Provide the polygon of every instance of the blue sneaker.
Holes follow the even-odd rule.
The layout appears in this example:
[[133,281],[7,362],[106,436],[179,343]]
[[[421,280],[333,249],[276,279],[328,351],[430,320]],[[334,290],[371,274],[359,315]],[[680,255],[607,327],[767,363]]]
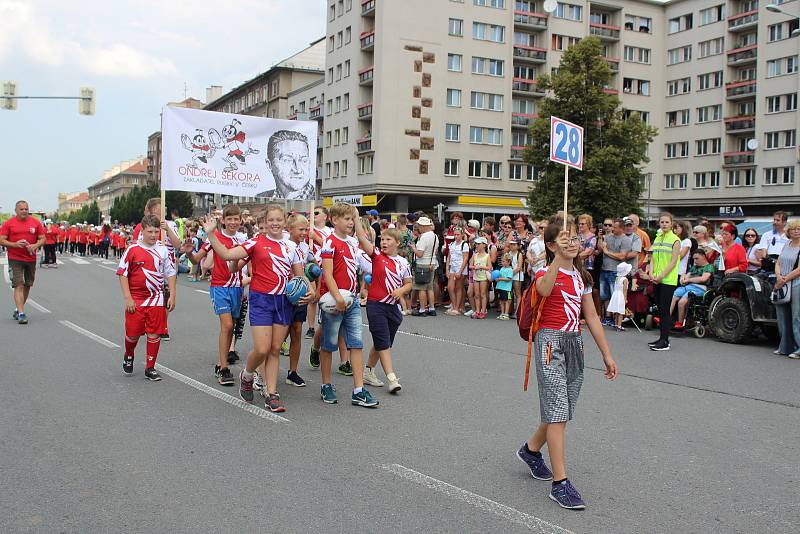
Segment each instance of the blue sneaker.
[[559,504],[562,508],[576,510],[582,510],[586,508],[585,504],[582,499],[579,493],[574,487],[568,479],[563,482],[553,486],[549,496],[552,500]]
[[338,402],[337,400],[334,386],[331,384],[323,384],[321,387],[321,397],[324,402],[330,404],[335,404]]
[[24,325],[28,324],[28,320],[25,313],[18,313],[17,320],[19,325]]
[[552,480],[553,476],[551,471],[545,463],[544,459],[541,455],[538,457],[526,451],[526,444],[523,444],[517,452],[517,457],[527,465],[530,470],[531,476],[536,479],[546,481]]
[[19,319],[18,318],[19,313],[17,309],[15,309],[12,316],[15,321]]
[[351,404],[360,406],[372,408],[378,406],[379,402],[370,394],[366,388],[362,388],[362,391],[359,393],[353,393],[351,399]]

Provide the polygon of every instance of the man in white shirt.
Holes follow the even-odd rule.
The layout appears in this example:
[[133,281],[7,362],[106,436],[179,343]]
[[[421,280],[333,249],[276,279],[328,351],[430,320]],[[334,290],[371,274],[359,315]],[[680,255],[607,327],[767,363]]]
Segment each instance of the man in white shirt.
[[773,230],[765,232],[762,237],[760,243],[763,248],[766,249],[767,256],[773,256],[777,259],[784,247],[789,241],[785,231],[785,227],[787,220],[787,213],[783,211],[778,211],[773,214]]
[[[438,238],[433,231],[433,223],[428,217],[423,216],[418,219],[417,224],[419,228],[420,235],[417,241],[415,251],[416,260],[415,273],[425,273],[424,275],[414,274],[413,290],[418,292],[419,309],[411,314],[415,316],[436,316],[434,291],[435,271],[438,266],[436,251],[438,247]],[[423,276],[427,279],[426,283],[417,283],[418,276]]]
[[529,274],[533,277],[539,269],[545,266],[546,260],[546,250],[543,238],[542,233],[537,230],[528,247],[527,250],[526,258],[529,270]]

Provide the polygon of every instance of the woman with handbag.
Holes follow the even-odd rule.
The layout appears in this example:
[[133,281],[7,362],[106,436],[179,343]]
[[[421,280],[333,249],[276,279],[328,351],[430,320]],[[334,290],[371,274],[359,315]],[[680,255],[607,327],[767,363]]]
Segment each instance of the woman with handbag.
[[775,269],[776,281],[771,298],[775,305],[780,339],[779,348],[773,352],[794,359],[800,359],[800,280],[800,269],[798,265],[800,261],[800,220],[793,220],[788,222],[786,229],[787,236],[790,240],[783,248],[777,260]]

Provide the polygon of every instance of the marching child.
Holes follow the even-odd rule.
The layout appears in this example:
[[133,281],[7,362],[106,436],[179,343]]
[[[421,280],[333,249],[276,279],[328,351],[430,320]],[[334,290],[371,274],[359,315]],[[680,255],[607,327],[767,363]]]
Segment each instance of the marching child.
[[[141,231],[142,239],[128,248],[121,259],[117,271],[125,304],[125,349],[123,361],[123,371],[129,375],[133,373],[134,352],[140,337],[146,335],[146,360],[145,377],[152,381],[160,381],[161,377],[155,368],[160,346],[160,336],[167,332],[167,311],[173,311],[175,307],[176,289],[176,272],[168,251],[163,245],[158,244],[161,223],[157,216],[147,215],[141,221]],[[165,308],[164,297],[164,283],[165,279],[169,288],[169,295]]]
[[[298,304],[294,306],[293,317],[289,332],[290,340],[289,352],[290,364],[285,383],[303,388],[306,384],[302,377],[297,373],[301,348],[303,333],[302,328],[304,323],[307,319],[309,304]],[[307,265],[309,256],[311,252],[308,243],[309,221],[303,214],[293,214],[288,219],[289,240],[296,246],[298,256],[302,261],[303,269]],[[316,283],[310,281],[308,295],[316,295]],[[316,302],[315,298],[308,302]]]
[[[535,339],[534,353],[540,404],[541,423],[531,438],[517,450],[517,455],[528,467],[532,476],[539,480],[553,480],[549,497],[565,509],[584,509],[585,505],[580,495],[567,477],[564,459],[564,439],[566,424],[573,416],[583,380],[584,357],[580,326],[581,308],[584,314],[585,321],[602,355],[607,379],[613,380],[617,374],[617,367],[609,348],[592,300],[591,289],[591,278],[578,255],[580,248],[580,240],[572,220],[567,225],[568,230],[562,231],[562,220],[557,219],[546,227],[544,237],[548,267],[539,269],[534,275],[535,290],[544,300]],[[540,450],[547,443],[552,471],[546,466]]]
[[475,239],[475,252],[470,261],[470,268],[473,270],[475,311],[472,315],[472,319],[484,319],[487,315],[489,274],[491,270],[490,254],[487,252],[488,244],[487,238],[480,236]]
[[374,241],[363,226],[357,224],[356,231],[362,249],[371,259],[372,281],[370,285],[366,305],[369,328],[373,339],[373,343],[364,374],[364,383],[378,387],[385,385],[375,374],[374,368],[379,360],[389,382],[389,393],[398,393],[402,388],[394,371],[391,353],[393,342],[403,318],[400,305],[400,299],[412,290],[412,278],[409,264],[406,259],[397,254],[402,241],[402,234],[397,229],[389,228],[382,231],[380,237],[380,249],[374,245]]
[[511,265],[512,263],[512,256],[509,252],[502,255],[501,263],[500,276],[498,277],[495,289],[501,306],[501,312],[497,319],[502,320],[510,320],[511,294],[513,288],[512,281],[513,283],[514,270]]
[[613,315],[613,324],[616,331],[624,331],[622,324],[625,315],[628,287],[629,283],[627,277],[633,267],[625,261],[617,265],[617,275],[615,281],[614,290],[607,307],[607,315]]
[[[287,334],[293,315],[293,309],[285,293],[286,286],[292,272],[296,276],[303,276],[302,260],[296,255],[296,249],[284,239],[285,215],[282,206],[268,205],[264,214],[260,216],[258,222],[266,231],[231,249],[227,248],[217,237],[215,232],[217,224],[215,218],[207,217],[203,226],[216,256],[225,261],[234,261],[249,259],[251,279],[249,298],[250,323],[252,332],[253,350],[249,353],[245,367],[240,374],[240,397],[249,404],[253,402],[254,371],[266,360],[266,382],[265,407],[272,412],[283,412],[286,408],[277,391],[280,346]],[[312,296],[308,294],[298,302],[305,305]]]

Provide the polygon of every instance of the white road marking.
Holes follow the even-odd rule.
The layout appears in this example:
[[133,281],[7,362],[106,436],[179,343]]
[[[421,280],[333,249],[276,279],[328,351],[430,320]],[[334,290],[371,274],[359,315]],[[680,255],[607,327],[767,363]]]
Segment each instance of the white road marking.
[[117,262],[112,261],[108,260],[103,260],[102,263],[104,265],[117,265]]
[[[398,330],[396,334],[401,334],[419,338],[453,344],[456,345],[473,348],[484,348],[476,345],[438,337],[430,336],[422,334]],[[362,327],[369,327],[368,323],[362,323]]]
[[398,464],[383,464],[378,467],[393,474],[406,479],[456,500],[465,502],[481,510],[486,511],[512,522],[523,526],[532,531],[543,533],[554,533],[575,534],[570,531],[549,522],[473,493]]
[[98,267],[115,272],[117,271],[117,269],[103,265],[98,265]]
[[59,265],[64,265],[64,262],[58,259],[57,258],[56,264]]
[[7,265],[8,262],[7,257],[3,256],[4,257],[0,257],[0,265]]
[[11,281],[8,267],[4,267],[2,268],[5,281],[6,284],[11,284]]
[[120,348],[120,346],[79,326],[69,321],[65,320],[61,320],[59,323],[91,339],[107,347],[112,348]]
[[210,294],[210,292],[206,290],[196,289],[194,290],[197,292],[206,294]]
[[76,257],[74,258],[69,258],[73,263],[82,265],[89,264],[91,263],[81,258]]
[[32,299],[29,298],[26,303],[41,312],[49,314],[51,311],[45,308],[36,302]]
[[292,422],[285,418],[258,407],[252,404],[249,404],[240,399],[186,376],[162,365],[157,363],[156,367],[158,371],[191,387],[207,394],[259,417],[274,422],[287,423]]

